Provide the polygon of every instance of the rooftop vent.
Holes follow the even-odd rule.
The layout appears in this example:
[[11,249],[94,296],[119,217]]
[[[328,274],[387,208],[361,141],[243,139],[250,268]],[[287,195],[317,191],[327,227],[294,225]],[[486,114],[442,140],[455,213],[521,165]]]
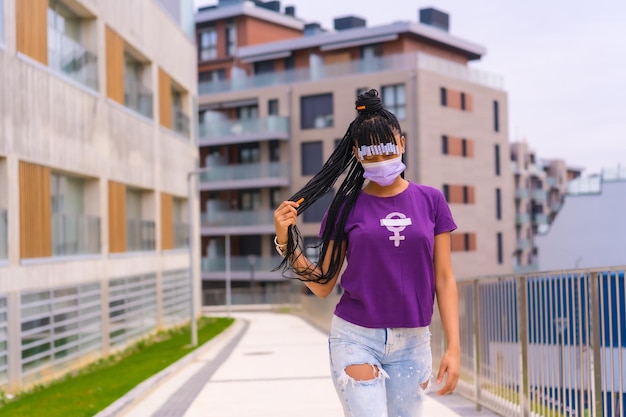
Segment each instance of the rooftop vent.
[[326,32],[326,30],[322,29],[321,25],[316,22],[312,22],[314,23],[308,23],[304,25],[304,36],[311,36]]
[[449,30],[449,15],[446,13],[436,9],[432,8],[425,8],[419,10],[419,17],[420,23],[428,25],[439,29],[448,32]]
[[265,2],[261,1],[255,1],[255,2],[258,8],[259,7],[277,12],[280,12],[280,1],[269,1]]
[[363,19],[356,16],[345,16],[347,17],[335,18],[334,21],[334,28],[338,31],[366,26],[366,21]]
[[290,16],[295,17],[295,15],[296,11],[294,6],[286,6],[285,9],[285,15],[286,15]]

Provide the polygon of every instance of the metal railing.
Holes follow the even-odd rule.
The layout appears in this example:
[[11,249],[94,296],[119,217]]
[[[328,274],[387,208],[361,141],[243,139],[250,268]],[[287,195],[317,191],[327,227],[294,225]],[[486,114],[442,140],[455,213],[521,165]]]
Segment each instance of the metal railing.
[[[251,271],[253,267],[257,271],[270,271],[280,264],[283,259],[277,256],[265,257],[257,256],[253,264],[248,256],[231,256],[231,268],[232,272]],[[226,269],[226,258],[223,256],[220,257],[210,258],[202,258],[201,265],[203,272],[224,272]]]
[[212,166],[210,171],[202,173],[200,177],[200,182],[215,182],[222,181],[245,180],[271,178],[290,178],[290,167],[287,163],[273,162],[265,162],[263,163],[252,163],[233,165],[216,165]]
[[172,124],[173,130],[180,134],[184,136],[189,137],[190,131],[190,118],[182,109],[177,107],[172,107]]
[[503,82],[500,76],[423,53],[405,53],[325,65],[320,63],[311,67],[244,77],[233,76],[232,80],[222,80],[199,83],[199,94],[201,95],[232,91],[246,90],[250,89],[317,80],[329,79],[357,74],[363,74],[384,71],[401,71],[418,68],[459,79],[498,89],[503,89]]
[[519,188],[515,190],[515,198],[518,199],[527,199],[529,195],[528,189],[520,188]]
[[86,86],[94,90],[98,90],[98,73],[97,69],[98,57],[78,42],[52,27],[48,27],[48,66],[53,69]]
[[6,260],[8,257],[8,213],[7,209],[0,208],[0,260]]
[[145,87],[135,88],[128,88],[128,86],[124,93],[124,102],[125,106],[148,118],[153,118],[153,93]]
[[[291,305],[296,304],[300,301],[301,287],[290,282],[286,282],[278,285],[268,286],[264,287],[260,286],[255,286],[244,288],[232,288],[230,292],[231,299],[230,305]],[[203,290],[202,295],[202,306],[224,306],[227,304],[226,297],[227,292],[223,289],[214,289],[210,290]]]
[[127,219],[127,251],[151,251],[155,250],[155,222],[153,221],[137,219]]
[[536,201],[542,202],[546,200],[547,196],[547,191],[542,189],[532,190],[532,199]]
[[225,210],[213,210],[208,213],[201,214],[201,226],[245,226],[268,225],[273,224],[273,210],[265,209],[260,209],[258,210],[243,210],[239,211]]
[[521,213],[516,215],[516,224],[519,225],[524,225],[529,223],[530,219],[530,217],[528,213]]
[[547,215],[542,213],[535,213],[532,215],[533,221],[533,223],[538,225],[547,224],[549,223],[549,220]]
[[81,255],[82,254],[96,254],[100,252],[100,217],[58,213],[52,213],[52,244],[53,256]]
[[[457,391],[504,416],[588,416],[593,417],[626,415],[626,405],[623,401],[626,391],[626,290],[623,267],[614,268],[535,273],[473,279],[458,283],[461,326],[462,373]],[[436,314],[430,329],[433,335],[433,358],[437,361],[445,350],[442,325]]]
[[289,118],[287,117],[273,115],[263,118],[245,120],[228,120],[209,122],[200,122],[199,127],[199,138],[205,138],[225,137],[234,136],[239,137],[247,135],[274,134],[288,135],[289,131]]

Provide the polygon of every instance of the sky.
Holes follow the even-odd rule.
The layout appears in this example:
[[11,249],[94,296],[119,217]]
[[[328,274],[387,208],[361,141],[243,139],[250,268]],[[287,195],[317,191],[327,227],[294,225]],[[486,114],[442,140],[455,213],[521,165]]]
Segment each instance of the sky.
[[[508,96],[509,141],[526,141],[540,159],[562,158],[571,166],[583,168],[585,175],[626,165],[626,0],[435,0],[424,2],[405,0],[281,0],[281,7],[295,5],[296,16],[306,23],[319,22],[324,29],[333,30],[333,18],[354,15],[365,19],[369,27],[400,21],[418,21],[418,8],[433,7],[450,14],[450,34],[485,47],[488,52],[478,61],[471,62],[470,66],[502,76]],[[197,6],[217,4],[217,0],[194,0]]]

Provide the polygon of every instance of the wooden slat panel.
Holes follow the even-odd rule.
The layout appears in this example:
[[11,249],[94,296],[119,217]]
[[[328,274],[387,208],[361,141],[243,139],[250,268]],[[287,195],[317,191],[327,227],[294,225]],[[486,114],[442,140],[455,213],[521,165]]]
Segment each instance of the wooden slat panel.
[[172,105],[171,82],[169,75],[159,68],[159,112],[160,124],[164,127],[171,129],[172,127]]
[[170,195],[165,193],[161,193],[161,242],[162,250],[168,250],[174,248],[173,224],[173,197]]
[[109,249],[110,253],[117,253],[126,252],[127,248],[127,236],[126,213],[126,188],[124,184],[109,181],[108,188],[108,200],[109,222]]
[[452,233],[450,237],[451,237],[451,251],[454,252],[458,252],[465,251],[465,234],[463,233]]
[[50,168],[20,161],[19,166],[20,208],[20,258],[29,258],[47,257],[52,256],[51,213],[50,180]]
[[111,99],[123,105],[124,103],[124,41],[117,33],[107,26],[106,29],[106,72],[107,96]]
[[16,0],[16,34],[17,50],[22,53],[46,65],[48,64],[47,16],[48,0]]

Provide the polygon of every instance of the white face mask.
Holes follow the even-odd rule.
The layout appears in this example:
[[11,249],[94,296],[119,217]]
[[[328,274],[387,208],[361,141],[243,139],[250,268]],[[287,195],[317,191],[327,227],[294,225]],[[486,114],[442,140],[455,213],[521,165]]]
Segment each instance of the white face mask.
[[386,160],[380,162],[362,163],[362,165],[365,171],[363,177],[376,183],[381,186],[387,186],[393,183],[398,176],[407,168],[402,161],[401,155],[395,158]]

